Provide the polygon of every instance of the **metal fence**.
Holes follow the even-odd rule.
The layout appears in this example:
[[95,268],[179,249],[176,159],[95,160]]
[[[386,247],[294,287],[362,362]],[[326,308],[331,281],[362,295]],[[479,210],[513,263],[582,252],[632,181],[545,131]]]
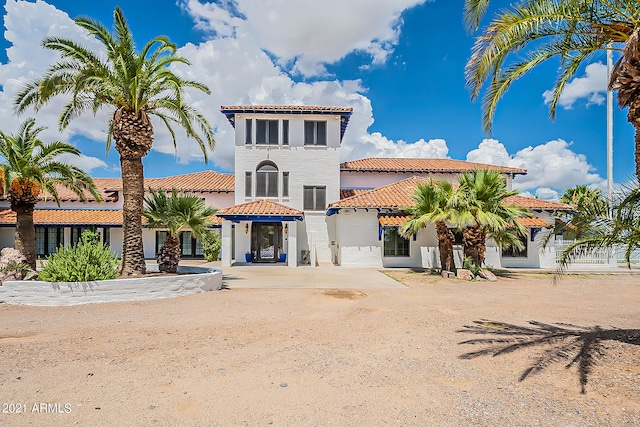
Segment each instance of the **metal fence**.
[[[608,249],[600,249],[589,251],[588,252],[580,250],[572,257],[571,264],[604,265],[609,264],[610,252]],[[560,240],[556,240],[555,244],[556,258],[557,264],[560,260],[560,256],[563,251],[574,242],[572,241]]]

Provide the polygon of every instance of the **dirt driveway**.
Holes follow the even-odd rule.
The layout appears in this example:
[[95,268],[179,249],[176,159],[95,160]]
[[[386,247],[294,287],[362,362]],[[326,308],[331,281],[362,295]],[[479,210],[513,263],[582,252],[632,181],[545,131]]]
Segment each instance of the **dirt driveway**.
[[[386,425],[447,426],[473,425],[484,426],[640,426],[640,275],[570,276],[554,287],[547,276],[511,275],[493,283],[470,283],[396,270],[387,273],[408,285],[401,289],[360,289],[356,282],[351,289],[233,289],[162,300],[63,307],[0,306],[0,410],[0,426],[262,426],[363,426]],[[472,339],[490,339],[473,345],[460,343]],[[520,382],[521,375],[531,369],[531,373]]]

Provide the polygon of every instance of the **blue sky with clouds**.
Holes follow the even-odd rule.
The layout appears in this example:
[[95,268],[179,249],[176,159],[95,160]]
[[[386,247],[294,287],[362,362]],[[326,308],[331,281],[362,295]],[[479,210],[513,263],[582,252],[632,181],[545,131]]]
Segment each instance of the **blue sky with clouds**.
[[[150,177],[190,172],[209,168],[229,172],[233,169],[233,130],[219,111],[220,104],[292,104],[353,106],[354,114],[343,143],[342,160],[366,157],[444,157],[527,168],[530,174],[515,180],[518,189],[547,198],[572,185],[589,184],[604,188],[606,173],[604,89],[606,85],[605,55],[591,59],[564,92],[555,122],[550,122],[544,93],[552,87],[558,63],[552,61],[515,83],[499,105],[491,137],[482,133],[480,103],[472,103],[465,87],[464,66],[474,40],[462,26],[462,4],[445,0],[322,0],[228,0],[209,2],[202,0],[141,0],[121,5],[139,46],[157,34],[167,34],[180,48],[179,53],[193,62],[191,68],[179,67],[176,72],[207,84],[213,92],[210,96],[192,93],[192,101],[216,127],[217,149],[206,166],[196,143],[181,137],[176,156],[168,134],[157,124],[153,151],[144,160],[146,175]],[[90,46],[98,46],[74,27],[72,18],[82,15],[93,17],[111,28],[115,1],[80,2],[73,0],[25,1],[5,0],[4,37],[0,46],[0,130],[15,131],[20,120],[11,111],[11,101],[21,84],[41,74],[56,57],[38,46],[47,34],[75,38]],[[113,149],[105,156],[104,133],[108,111],[76,119],[68,129],[59,133],[56,123],[63,100],[58,100],[37,113],[38,122],[49,127],[47,138],[68,140],[77,145],[85,155],[78,163],[96,177],[119,176],[118,154]],[[614,175],[616,182],[627,181],[633,172],[633,129],[626,121],[626,110],[615,110]]]

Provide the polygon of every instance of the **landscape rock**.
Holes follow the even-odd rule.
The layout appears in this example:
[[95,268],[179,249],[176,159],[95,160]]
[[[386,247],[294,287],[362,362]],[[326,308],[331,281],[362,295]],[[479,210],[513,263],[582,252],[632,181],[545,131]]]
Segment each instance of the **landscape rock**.
[[441,273],[441,276],[444,278],[455,278],[455,273],[454,273],[450,271],[443,270]]
[[489,270],[485,269],[483,269],[479,271],[478,276],[487,280],[491,282],[493,282],[497,281],[497,278],[494,273]]
[[461,280],[463,280],[470,281],[474,279],[474,275],[473,274],[470,270],[464,269],[458,269],[457,272],[457,278]]
[[[9,247],[5,247],[0,252],[0,270],[1,270],[13,264],[26,264],[26,257],[17,250]],[[29,268],[25,269],[12,269],[4,271],[0,271],[0,284],[5,281],[18,280],[30,280],[37,277],[37,272]]]

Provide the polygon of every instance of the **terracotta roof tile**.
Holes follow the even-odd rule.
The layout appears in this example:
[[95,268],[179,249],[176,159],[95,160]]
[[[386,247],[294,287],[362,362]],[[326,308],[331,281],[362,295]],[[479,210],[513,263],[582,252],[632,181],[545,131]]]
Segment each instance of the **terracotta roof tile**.
[[577,209],[573,206],[568,204],[557,202],[543,200],[524,196],[516,195],[505,199],[504,203],[507,205],[514,205],[530,209],[539,210],[554,210],[552,211],[561,210],[574,211]]
[[268,215],[291,216],[303,216],[304,212],[270,200],[263,199],[265,200],[258,200],[237,205],[218,210],[216,214],[217,216],[222,217],[236,215],[248,215],[253,216]]
[[340,171],[367,172],[393,172],[416,173],[440,173],[444,172],[453,173],[459,173],[467,171],[483,169],[498,170],[511,174],[525,174],[528,172],[524,169],[492,165],[449,159],[439,158],[366,158],[357,160],[344,162],[340,166]]
[[379,215],[378,219],[380,226],[385,227],[398,227],[403,225],[412,218],[408,215]]
[[540,227],[547,228],[552,226],[546,221],[540,218],[534,217],[529,218],[527,217],[522,217],[517,219],[517,222],[521,224],[523,226],[529,228],[536,228]]
[[[329,205],[329,209],[350,208],[381,208],[400,209],[414,205],[413,195],[418,183],[428,183],[430,179],[414,176],[409,178],[371,190],[366,191],[340,200]],[[518,195],[507,198],[504,202],[507,205],[514,205],[533,210],[548,210],[552,211],[563,210],[575,210],[573,206],[562,203],[547,201]]]
[[181,191],[216,192],[233,192],[235,189],[235,178],[234,174],[225,174],[210,170],[201,171],[201,172],[158,178],[151,178],[145,179],[145,188],[162,188],[168,190],[175,188]]
[[370,189],[341,189],[340,192],[340,199],[342,199],[356,195],[362,194],[366,192],[372,190]]
[[409,178],[386,185],[372,190],[366,191],[330,204],[328,208],[405,208],[414,204],[413,196],[417,183],[426,183],[430,181],[426,178],[414,176]]
[[[36,226],[41,225],[73,225],[77,226],[88,225],[97,225],[122,226],[122,210],[91,210],[87,209],[83,210],[77,209],[36,209],[34,212],[34,223]],[[16,216],[14,212],[10,210],[0,210],[0,225],[15,225],[16,221]]]

